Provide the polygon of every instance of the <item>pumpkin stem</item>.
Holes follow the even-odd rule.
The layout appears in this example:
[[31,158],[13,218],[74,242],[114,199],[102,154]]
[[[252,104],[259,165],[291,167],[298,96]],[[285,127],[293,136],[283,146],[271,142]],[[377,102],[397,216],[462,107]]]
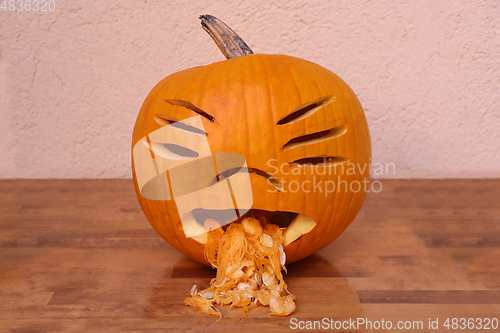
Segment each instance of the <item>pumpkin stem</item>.
[[227,59],[235,58],[239,56],[243,56],[253,54],[253,52],[243,39],[239,36],[228,26],[222,21],[211,15],[201,15],[200,18],[203,29],[209,34],[226,58]]

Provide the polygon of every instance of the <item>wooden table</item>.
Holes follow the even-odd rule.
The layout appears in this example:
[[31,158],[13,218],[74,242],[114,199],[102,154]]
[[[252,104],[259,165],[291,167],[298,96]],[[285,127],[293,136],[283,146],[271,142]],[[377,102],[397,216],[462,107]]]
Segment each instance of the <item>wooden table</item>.
[[[422,321],[423,328],[414,332],[461,332],[443,327],[447,318],[470,318],[492,318],[500,319],[500,180],[400,180],[384,181],[381,193],[371,193],[358,217],[338,240],[313,256],[289,266],[285,279],[296,298],[297,309],[289,318],[268,317],[269,309],[262,307],[252,310],[248,317],[236,323],[242,313],[241,309],[223,308],[224,320],[214,325],[216,318],[203,316],[182,304],[193,283],[206,288],[214,271],[178,253],[158,236],[147,221],[137,202],[131,180],[1,180],[0,185],[0,332],[149,332],[198,331],[247,332],[293,331],[289,328],[325,320],[331,325],[365,318],[373,322],[372,332],[393,331],[400,320],[405,324]],[[350,326],[343,331],[365,331],[367,326]],[[429,317],[431,322],[438,319],[439,330],[429,330]],[[393,330],[382,329],[382,318],[386,326],[391,322]]]

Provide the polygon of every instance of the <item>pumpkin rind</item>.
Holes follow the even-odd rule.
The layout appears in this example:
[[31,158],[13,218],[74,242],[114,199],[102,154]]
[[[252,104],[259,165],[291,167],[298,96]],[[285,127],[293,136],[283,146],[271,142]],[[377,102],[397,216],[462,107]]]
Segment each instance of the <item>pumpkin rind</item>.
[[[182,120],[197,114],[182,106],[168,104],[167,99],[187,101],[216,118],[214,123],[202,117],[203,124],[212,153],[236,153],[245,157],[248,167],[257,168],[271,174],[285,184],[284,191],[278,191],[263,177],[250,174],[253,195],[253,208],[270,211],[287,211],[309,215],[317,224],[311,231],[284,248],[288,263],[304,258],[329,244],[339,236],[353,220],[363,204],[366,194],[363,188],[359,191],[343,190],[325,194],[325,184],[348,185],[358,184],[362,187],[368,182],[370,175],[371,147],[367,123],[361,105],[352,90],[337,76],[325,68],[303,59],[282,55],[251,54],[200,67],[193,68],[172,74],[157,84],[147,97],[138,115],[133,134],[132,147],[144,136],[160,128],[154,117],[159,114]],[[139,202],[150,223],[161,236],[175,248],[193,259],[206,264],[201,243],[184,236],[180,219],[174,201],[156,201],[145,199],[140,194],[134,172],[134,183]],[[307,144],[290,149],[282,150],[283,145],[293,138],[344,125],[347,130],[343,135],[314,144]],[[330,156],[347,158],[343,172],[338,168],[326,168],[332,173],[336,169],[336,174],[321,174],[321,168],[289,165],[294,161],[315,156]],[[277,126],[278,121],[300,106],[325,96],[332,96],[334,100],[303,120]],[[356,173],[347,172],[354,164]],[[293,194],[295,184],[299,184],[299,190]],[[322,187],[313,186],[320,183]]]

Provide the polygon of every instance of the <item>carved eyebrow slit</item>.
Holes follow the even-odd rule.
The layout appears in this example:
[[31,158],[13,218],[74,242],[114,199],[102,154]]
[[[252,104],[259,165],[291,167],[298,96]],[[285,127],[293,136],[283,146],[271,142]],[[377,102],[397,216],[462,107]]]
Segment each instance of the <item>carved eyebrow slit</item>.
[[172,117],[165,115],[159,114],[154,115],[154,119],[159,125],[164,126],[170,125],[173,127],[196,134],[205,135],[207,136],[208,134],[202,130],[196,127],[188,125]]
[[190,159],[199,157],[199,153],[188,148],[175,144],[154,142],[150,141],[150,147],[145,140],[144,143],[154,154],[162,157],[168,159],[177,160]]
[[339,156],[314,156],[316,157],[311,157],[303,158],[296,160],[290,163],[292,166],[313,166],[321,164],[323,164],[327,166],[331,165],[335,165],[343,163],[350,161],[350,159],[345,157]]
[[327,130],[321,131],[310,134],[308,134],[294,138],[288,141],[282,148],[283,151],[294,148],[304,145],[314,144],[320,142],[334,138],[344,135],[347,131],[347,127],[345,125],[341,125]]
[[267,179],[269,184],[270,184],[278,190],[281,191],[283,190],[283,186],[279,179],[264,171],[260,169],[243,167],[244,168],[234,168],[226,170],[218,174],[214,180],[211,185],[215,185],[214,184],[230,177],[238,173],[242,173],[246,172],[247,173],[252,174],[263,177]]
[[294,110],[289,114],[278,121],[277,125],[291,124],[295,122],[303,119],[312,115],[322,107],[334,101],[336,99],[332,96],[326,96],[317,99],[313,101],[307,103]]
[[194,105],[190,102],[182,100],[172,99],[166,99],[165,101],[172,105],[184,107],[193,111],[201,116],[205,117],[207,119],[212,122],[215,122],[215,118],[203,110]]

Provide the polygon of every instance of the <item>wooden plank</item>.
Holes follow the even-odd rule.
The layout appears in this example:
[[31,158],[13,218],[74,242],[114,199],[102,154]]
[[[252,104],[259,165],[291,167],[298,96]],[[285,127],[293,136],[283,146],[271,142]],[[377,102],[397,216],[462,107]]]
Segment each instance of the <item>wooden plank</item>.
[[251,311],[248,317],[239,321],[243,310],[223,307],[224,320],[214,325],[216,318],[204,316],[183,305],[193,283],[204,289],[215,274],[214,270],[191,260],[171,247],[156,234],[144,216],[137,202],[131,180],[0,180],[0,332],[162,332],[215,330],[225,332],[233,330],[275,332],[290,330],[290,319],[317,321],[326,318],[345,320],[356,318],[399,320],[422,320],[427,326],[429,319],[459,317],[499,318],[500,309],[500,203],[500,180],[398,180],[384,181],[381,193],[370,193],[358,217],[339,239],[321,251],[299,262],[288,265],[285,279],[296,298],[297,310],[288,318],[270,317],[268,308],[260,307]]
[[359,290],[358,293],[361,303],[386,303],[409,304],[500,304],[500,290],[389,290]]

